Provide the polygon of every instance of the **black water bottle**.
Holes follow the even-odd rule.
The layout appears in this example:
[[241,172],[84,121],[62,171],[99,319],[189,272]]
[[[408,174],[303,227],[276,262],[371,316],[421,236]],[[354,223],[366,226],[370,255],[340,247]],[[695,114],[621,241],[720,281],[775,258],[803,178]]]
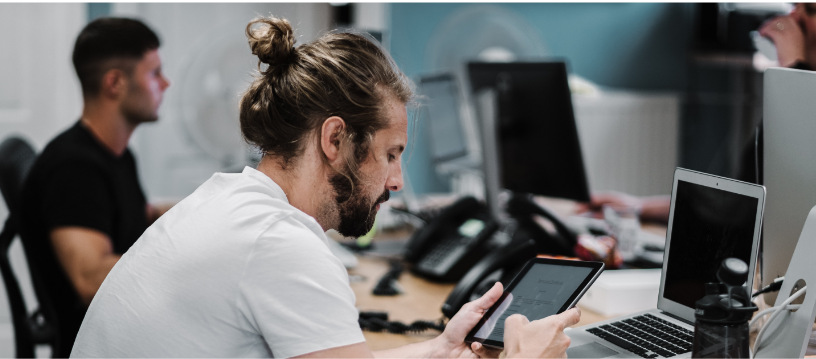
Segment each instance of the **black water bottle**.
[[694,339],[692,354],[692,358],[749,358],[749,321],[757,308],[752,302],[745,285],[748,275],[748,267],[743,260],[735,258],[727,258],[722,263],[717,273],[718,283],[706,283],[706,296],[696,302]]

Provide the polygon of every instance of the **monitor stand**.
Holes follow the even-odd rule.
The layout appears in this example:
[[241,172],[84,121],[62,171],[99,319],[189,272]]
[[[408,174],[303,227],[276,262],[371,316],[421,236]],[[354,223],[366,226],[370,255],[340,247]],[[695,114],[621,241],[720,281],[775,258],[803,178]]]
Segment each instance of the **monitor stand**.
[[813,253],[816,253],[816,206],[809,213],[798,241],[790,264],[785,275],[785,279],[777,297],[774,306],[780,305],[800,288],[807,285],[811,287],[810,293],[805,293],[800,309],[794,312],[787,310],[783,311],[774,321],[764,324],[768,327],[763,335],[762,345],[754,356],[756,358],[800,358],[804,357],[811,334],[814,321],[816,317],[816,277],[816,266],[813,260]]

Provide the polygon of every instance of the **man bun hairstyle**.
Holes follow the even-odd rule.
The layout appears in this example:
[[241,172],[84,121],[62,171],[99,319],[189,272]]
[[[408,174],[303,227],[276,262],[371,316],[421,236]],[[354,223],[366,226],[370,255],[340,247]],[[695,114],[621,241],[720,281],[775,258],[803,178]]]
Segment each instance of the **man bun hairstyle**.
[[294,46],[296,42],[293,31],[289,22],[284,19],[264,18],[260,18],[255,21],[256,24],[266,24],[256,31],[250,31],[251,23],[246,32],[253,55],[258,56],[260,62],[268,65],[286,63],[295,51]]
[[[296,37],[288,20],[271,17],[260,17],[251,21],[245,29],[252,53],[259,58],[258,75],[240,100],[240,127],[246,142],[258,147],[265,155],[276,157],[284,168],[302,153],[308,136],[318,134],[325,119],[337,115],[345,121],[344,131],[338,139],[340,146],[348,148],[346,161],[348,173],[342,173],[345,169],[334,169],[348,178],[355,176],[359,163],[365,159],[374,132],[389,125],[385,112],[385,101],[392,97],[405,104],[413,99],[412,84],[375,40],[362,34],[328,32],[312,42],[295,47]],[[264,70],[262,63],[269,65]]]
[[107,17],[95,20],[86,25],[77,37],[73,51],[72,60],[80,82],[84,96],[96,96],[100,92],[102,78],[107,71],[113,68],[118,68],[128,73],[132,71],[135,62],[141,59],[147,51],[159,48],[160,44],[159,38],[150,28],[140,21],[132,19]]

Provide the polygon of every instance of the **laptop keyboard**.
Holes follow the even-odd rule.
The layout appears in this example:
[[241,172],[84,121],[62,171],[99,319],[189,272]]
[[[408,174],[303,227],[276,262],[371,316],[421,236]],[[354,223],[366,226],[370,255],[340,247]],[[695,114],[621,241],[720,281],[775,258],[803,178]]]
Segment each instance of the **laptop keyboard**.
[[670,357],[692,351],[693,332],[650,314],[645,314],[594,328],[587,329],[586,331],[644,358]]

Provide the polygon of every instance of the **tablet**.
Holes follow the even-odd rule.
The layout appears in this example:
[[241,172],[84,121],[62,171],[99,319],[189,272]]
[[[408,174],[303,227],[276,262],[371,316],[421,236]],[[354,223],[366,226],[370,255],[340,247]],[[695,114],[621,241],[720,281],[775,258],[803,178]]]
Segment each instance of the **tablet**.
[[563,312],[574,306],[603,270],[604,266],[602,262],[575,261],[544,258],[534,258],[527,262],[523,268],[508,285],[503,294],[468,335],[465,339],[466,343],[479,342],[486,346],[503,349],[505,319],[514,314],[522,314],[532,321]]

